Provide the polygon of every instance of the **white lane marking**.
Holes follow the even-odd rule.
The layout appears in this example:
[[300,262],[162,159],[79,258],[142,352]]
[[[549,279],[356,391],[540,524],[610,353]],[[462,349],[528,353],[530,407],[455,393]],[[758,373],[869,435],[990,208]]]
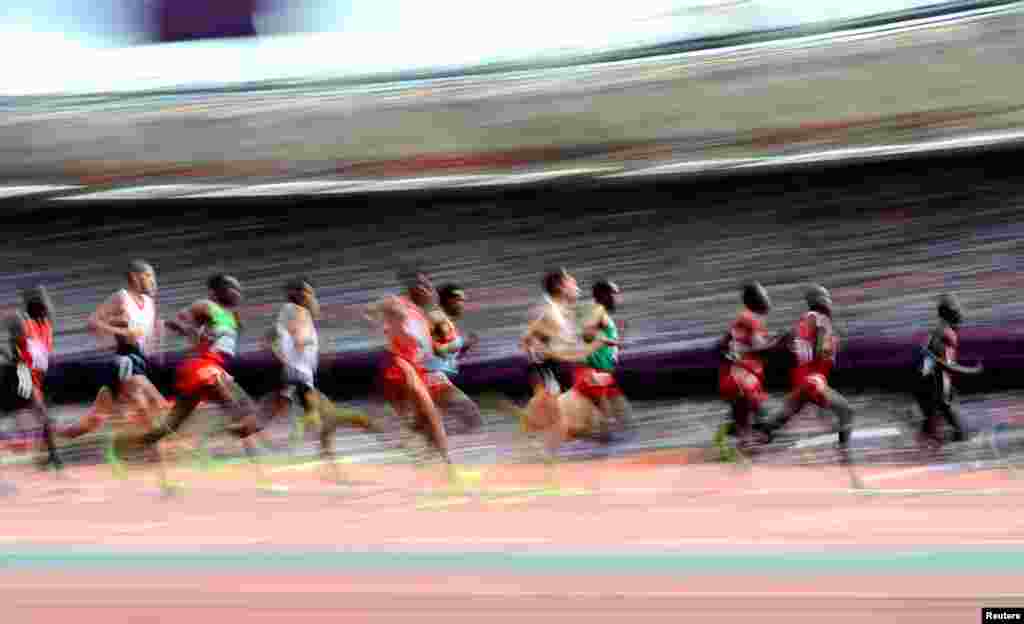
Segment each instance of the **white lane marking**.
[[647,176],[687,171],[694,171],[707,170],[726,167],[735,167],[755,161],[757,159],[713,159],[711,160],[686,161],[663,164],[636,170],[605,175],[601,178],[612,179]]
[[326,190],[318,194],[337,194],[386,191],[468,186],[475,182],[487,181],[495,176],[478,174],[471,175],[422,176],[409,178],[387,179],[368,179],[348,181],[345,186]]
[[0,199],[28,195],[71,190],[79,188],[79,186],[71,185],[24,185],[20,186],[0,186]]
[[917,153],[962,150],[1004,143],[1008,144],[1024,140],[1024,131],[1006,131],[971,135],[946,139],[931,140],[918,143],[842,148],[798,154],[788,156],[733,159],[686,161],[653,166],[626,172],[601,176],[604,180],[627,177],[669,175],[683,173],[698,173],[715,170],[724,171],[763,168],[774,168],[803,163],[815,163],[873,157],[907,155]]
[[183,184],[151,185],[136,186],[55,198],[59,201],[114,200],[127,200],[146,199],[175,198],[213,189],[223,189],[231,185],[193,184]]
[[234,186],[227,189],[190,195],[186,198],[234,198],[280,196],[310,194],[317,194],[352,184],[350,182],[322,180],[308,180],[245,186]]
[[[852,433],[851,440],[865,440],[880,439],[890,437],[898,437],[902,435],[902,430],[897,427],[882,427],[872,429],[856,430]],[[798,441],[794,446],[795,449],[799,449],[811,447],[826,446],[838,440],[838,434],[833,433],[808,438]]]

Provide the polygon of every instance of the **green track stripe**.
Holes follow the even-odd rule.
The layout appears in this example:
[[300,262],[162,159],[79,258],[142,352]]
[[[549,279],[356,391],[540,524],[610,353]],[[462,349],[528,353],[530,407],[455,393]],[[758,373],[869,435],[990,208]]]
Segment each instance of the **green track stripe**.
[[557,554],[551,553],[489,552],[428,553],[422,552],[256,552],[251,551],[150,553],[77,550],[73,552],[19,549],[0,553],[0,570],[36,568],[86,569],[91,571],[153,568],[161,571],[178,570],[273,572],[334,571],[340,572],[393,571],[487,571],[520,573],[665,574],[809,573],[966,574],[1024,574],[1024,550],[967,551],[963,550],[904,552],[758,553]]

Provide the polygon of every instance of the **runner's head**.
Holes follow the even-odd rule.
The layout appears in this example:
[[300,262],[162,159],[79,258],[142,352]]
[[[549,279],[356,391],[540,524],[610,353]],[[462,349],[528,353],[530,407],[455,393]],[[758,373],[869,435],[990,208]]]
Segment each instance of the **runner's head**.
[[229,308],[238,306],[242,300],[242,288],[240,282],[232,276],[225,274],[219,274],[210,278],[207,284],[213,299],[219,304]]
[[828,290],[822,286],[816,284],[809,287],[805,294],[805,299],[809,309],[826,315],[832,317],[832,299]]
[[30,318],[41,321],[51,319],[53,314],[53,307],[52,302],[45,287],[41,285],[25,289],[22,293],[22,297],[25,309]]
[[944,321],[954,328],[958,328],[962,322],[963,318],[962,308],[957,298],[951,294],[944,294],[939,299],[937,308],[939,317]]
[[152,266],[143,260],[134,260],[129,263],[126,273],[130,289],[138,293],[150,296],[155,296],[157,289],[157,285],[155,272]]
[[418,306],[423,307],[433,304],[436,296],[436,292],[428,274],[423,268],[416,265],[411,265],[402,268],[398,273],[398,280],[401,285],[406,291],[410,299]]
[[742,301],[745,307],[757,314],[766,314],[771,308],[771,302],[768,294],[765,288],[758,282],[752,282],[744,285],[742,292]]
[[314,288],[309,280],[304,278],[297,278],[288,282],[285,287],[287,299],[292,303],[308,309],[314,318],[318,318],[319,314],[319,303]]
[[465,300],[465,295],[464,290],[457,285],[449,283],[441,287],[438,292],[438,297],[439,305],[448,316],[453,319],[461,318],[464,312]]
[[608,280],[601,280],[594,284],[592,291],[593,297],[596,302],[605,308],[608,312],[612,313],[616,311],[620,292],[618,285]]
[[579,288],[576,279],[564,268],[560,268],[559,270],[548,273],[543,280],[543,286],[547,295],[553,299],[563,301],[567,303],[575,303],[579,295]]

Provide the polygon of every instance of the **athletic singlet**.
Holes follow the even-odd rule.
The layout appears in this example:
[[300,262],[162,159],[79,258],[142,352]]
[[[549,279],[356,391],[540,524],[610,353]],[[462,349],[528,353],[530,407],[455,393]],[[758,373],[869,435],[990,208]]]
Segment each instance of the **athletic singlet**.
[[[832,330],[831,319],[826,315],[810,310],[803,315],[797,325],[795,338],[793,344],[793,351],[797,359],[797,371],[804,375],[818,374],[827,378],[835,362],[838,346],[838,339]],[[826,345],[823,353],[816,353],[818,337],[820,330],[826,330],[831,337],[830,344]]]
[[304,312],[301,307],[293,303],[286,303],[282,308],[277,321],[277,330],[281,352],[284,357],[286,365],[300,372],[312,376],[317,369],[319,348],[318,333],[315,324],[310,322],[305,344],[300,346],[296,345],[291,334],[288,330],[288,321],[296,315]]
[[729,341],[727,358],[732,366],[740,366],[759,378],[763,378],[764,372],[764,366],[760,355],[747,352],[755,346],[757,339],[763,339],[767,333],[760,316],[748,309],[743,309],[729,330]]
[[[426,360],[426,370],[434,372],[442,372],[450,376],[455,376],[458,372],[458,350],[446,356],[439,356],[431,350],[430,356]],[[440,345],[447,347],[454,343],[459,350],[465,342],[460,334],[455,323],[449,320],[447,324],[450,330],[446,336],[444,336],[436,341]]]
[[419,369],[423,368],[425,358],[432,352],[432,340],[429,329],[429,322],[419,307],[406,297],[398,297],[406,313],[406,317],[398,331],[391,334],[389,346],[391,353],[397,358],[405,360]]
[[[934,374],[938,368],[935,361],[936,356],[941,354],[945,362],[956,362],[958,347],[958,336],[955,329],[942,322],[929,336],[929,340],[925,350],[925,357],[922,366],[922,375],[927,376]],[[944,370],[939,370],[941,377],[943,396],[948,397],[952,388],[952,381],[949,373]]]
[[141,329],[141,335],[136,340],[129,342],[127,338],[117,337],[118,352],[130,350],[146,354],[147,345],[155,327],[155,306],[152,298],[147,295],[142,295],[143,303],[141,308],[136,299],[125,289],[123,289],[117,293],[126,300],[125,308],[128,314],[128,329]]
[[[615,369],[618,361],[618,347],[605,345],[594,352],[586,358],[585,363],[589,367],[605,371],[611,371]],[[598,336],[613,341],[617,341],[619,336],[617,327],[613,320],[609,318],[609,322],[606,326],[599,329]]]
[[18,361],[25,364],[33,373],[34,378],[40,376],[48,370],[49,361],[53,350],[53,326],[49,320],[38,321],[23,314],[19,314],[16,321],[19,325],[20,333],[14,340],[13,348]]
[[235,315],[218,304],[212,301],[207,301],[210,317],[203,330],[202,338],[199,347],[199,351],[214,351],[227,356],[234,356],[237,346],[239,325]]
[[[554,336],[545,337],[542,341],[549,347],[571,347],[577,345],[577,337],[574,324],[562,307],[549,297],[545,295],[542,304],[534,309],[531,322],[546,314],[554,321],[558,328],[558,333]],[[529,355],[531,363],[542,363],[545,359],[542,355],[530,350]],[[560,343],[552,345],[553,342]]]

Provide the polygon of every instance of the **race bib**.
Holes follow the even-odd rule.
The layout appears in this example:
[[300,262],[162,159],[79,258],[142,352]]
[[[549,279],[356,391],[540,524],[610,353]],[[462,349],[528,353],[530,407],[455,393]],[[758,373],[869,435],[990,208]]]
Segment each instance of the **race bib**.
[[754,375],[745,369],[737,367],[732,368],[732,377],[740,387],[746,390],[751,390],[757,387],[759,383],[759,379]]
[[814,357],[814,350],[812,345],[807,340],[801,339],[796,339],[793,343],[793,350],[798,360],[802,364],[810,363]]
[[30,338],[27,342],[27,349],[32,359],[33,369],[44,372],[48,370],[49,351],[44,344],[37,340]]
[[823,392],[827,387],[827,382],[823,375],[815,374],[809,376],[807,379],[808,386],[818,393]]

